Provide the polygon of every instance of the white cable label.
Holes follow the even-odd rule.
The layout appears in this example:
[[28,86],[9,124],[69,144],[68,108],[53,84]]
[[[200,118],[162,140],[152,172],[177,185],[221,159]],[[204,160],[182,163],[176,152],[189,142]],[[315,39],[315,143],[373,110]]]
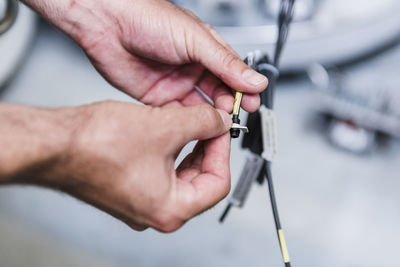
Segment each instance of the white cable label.
[[260,110],[261,117],[262,131],[263,145],[264,151],[262,155],[266,160],[272,162],[276,158],[278,151],[277,131],[276,126],[276,117],[274,111],[263,106]]

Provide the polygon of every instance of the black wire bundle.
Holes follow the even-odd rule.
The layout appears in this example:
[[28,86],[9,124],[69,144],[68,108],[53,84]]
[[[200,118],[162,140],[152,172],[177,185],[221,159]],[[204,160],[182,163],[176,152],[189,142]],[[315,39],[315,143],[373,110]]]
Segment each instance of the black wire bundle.
[[274,66],[278,68],[283,48],[287,40],[289,32],[289,27],[293,19],[294,11],[294,4],[295,0],[282,0],[280,8],[280,11],[278,19],[278,37],[275,51],[274,60]]
[[[276,45],[273,62],[273,66],[269,65],[275,70],[271,72],[269,69],[258,70],[265,75],[269,73],[276,72],[271,76],[275,79],[271,79],[267,90],[261,94],[261,103],[267,108],[271,110],[273,109],[276,80],[279,75],[278,69],[282,51],[287,40],[289,31],[289,27],[292,21],[294,12],[294,6],[295,0],[282,0],[281,2],[280,11],[278,19],[278,32],[279,32]],[[263,165],[265,179],[268,185],[271,205],[275,224],[282,255],[284,261],[285,267],[291,267],[290,260],[282,228],[278,211],[277,204],[273,182],[271,167],[271,162],[265,159],[264,160],[264,167]],[[220,219],[222,223],[232,207],[232,203],[229,203]],[[262,146],[256,149],[262,151]],[[269,59],[265,59],[266,63]],[[255,118],[254,113],[252,118]],[[261,136],[257,137],[261,139]]]

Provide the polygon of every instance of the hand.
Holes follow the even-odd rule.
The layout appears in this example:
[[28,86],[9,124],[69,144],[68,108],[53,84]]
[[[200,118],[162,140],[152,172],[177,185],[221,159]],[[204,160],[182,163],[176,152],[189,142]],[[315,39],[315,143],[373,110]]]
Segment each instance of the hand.
[[80,44],[100,73],[113,85],[142,102],[156,106],[186,106],[206,102],[194,88],[195,84],[214,101],[216,107],[231,112],[233,104],[232,92],[228,87],[247,93],[243,98],[242,107],[248,111],[255,111],[259,105],[259,93],[267,87],[267,78],[248,68],[233,50],[214,29],[201,21],[189,11],[178,7],[165,0],[121,0],[117,1],[103,0],[24,0],[45,16],[54,24],[63,30]]
[[[229,168],[230,142],[229,129],[231,124],[229,115],[223,111],[217,111],[208,104],[183,108],[154,108],[126,103],[114,102],[104,102],[78,108],[74,115],[67,116],[78,123],[74,128],[68,151],[57,157],[51,157],[60,159],[57,163],[53,160],[51,173],[46,167],[44,173],[35,175],[41,179],[35,183],[45,185],[62,190],[103,210],[128,224],[132,229],[141,230],[151,227],[163,232],[171,232],[183,225],[187,220],[213,206],[227,195],[230,189],[230,172]],[[200,140],[191,154],[175,170],[175,160],[181,149],[191,140]]]

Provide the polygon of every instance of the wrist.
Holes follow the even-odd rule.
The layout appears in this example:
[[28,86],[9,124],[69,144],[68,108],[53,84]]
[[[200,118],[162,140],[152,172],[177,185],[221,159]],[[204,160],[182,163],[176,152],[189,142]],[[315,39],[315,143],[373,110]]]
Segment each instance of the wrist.
[[90,117],[90,105],[88,106],[81,106],[77,107],[61,108],[51,111],[52,113],[51,117],[48,122],[50,127],[53,129],[51,134],[44,140],[45,144],[43,145],[50,147],[50,150],[46,157],[43,157],[39,166],[44,166],[25,178],[22,177],[28,183],[46,186],[54,188],[58,188],[62,190],[71,183],[72,172],[70,164],[80,154],[76,154],[78,141],[82,130],[88,122],[88,117]]
[[0,183],[18,183],[41,184],[56,183],[57,176],[54,172],[67,155],[73,139],[74,133],[79,125],[76,108],[44,109],[12,105],[1,105],[0,112],[8,118],[3,123],[4,128],[1,134],[0,142],[7,153],[0,153]]

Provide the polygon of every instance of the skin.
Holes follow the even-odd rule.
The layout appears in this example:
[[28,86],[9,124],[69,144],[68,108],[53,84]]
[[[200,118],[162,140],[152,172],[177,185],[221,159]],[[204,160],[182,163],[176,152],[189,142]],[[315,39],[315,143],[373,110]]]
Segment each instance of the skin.
[[81,46],[97,69],[111,84],[144,103],[159,106],[171,105],[176,106],[188,106],[206,102],[194,88],[195,84],[214,101],[216,107],[231,112],[233,104],[232,88],[246,93],[241,106],[248,111],[254,111],[258,108],[260,100],[258,94],[267,87],[267,79],[247,66],[218,34],[214,29],[201,21],[191,13],[164,0],[121,0],[115,1],[103,0],[25,0],[25,2],[70,36]]
[[[0,184],[31,184],[49,187],[63,191],[101,209],[126,223],[135,230],[143,230],[150,226],[162,232],[170,232],[176,230],[192,217],[211,207],[228,194],[230,187],[230,173],[229,166],[230,138],[227,132],[231,126],[230,117],[225,111],[217,110],[206,104],[181,108],[156,108],[125,103],[108,101],[75,108],[43,109],[13,105],[0,105],[0,115],[2,122],[0,144],[4,149],[0,156]],[[183,146],[193,140],[200,140],[191,154],[175,169],[175,160]]]
[[[230,189],[230,177],[229,164],[231,119],[227,112],[232,111],[233,99],[231,88],[244,92],[243,107],[249,111],[255,111],[259,105],[259,94],[267,85],[267,79],[247,67],[236,54],[211,27],[202,22],[190,12],[163,0],[25,0],[24,2],[68,35],[80,45],[96,68],[108,82],[134,98],[143,102],[146,106],[110,101],[70,108],[46,109],[16,105],[0,104],[0,143],[3,148],[0,152],[0,184],[30,184],[44,186],[63,191],[96,207],[119,219],[137,231],[151,227],[162,232],[173,232],[191,218],[213,206],[226,196]],[[182,148],[192,140],[199,140],[193,152],[175,169],[175,161]],[[214,101],[214,107],[208,104],[193,87],[197,86]]]

